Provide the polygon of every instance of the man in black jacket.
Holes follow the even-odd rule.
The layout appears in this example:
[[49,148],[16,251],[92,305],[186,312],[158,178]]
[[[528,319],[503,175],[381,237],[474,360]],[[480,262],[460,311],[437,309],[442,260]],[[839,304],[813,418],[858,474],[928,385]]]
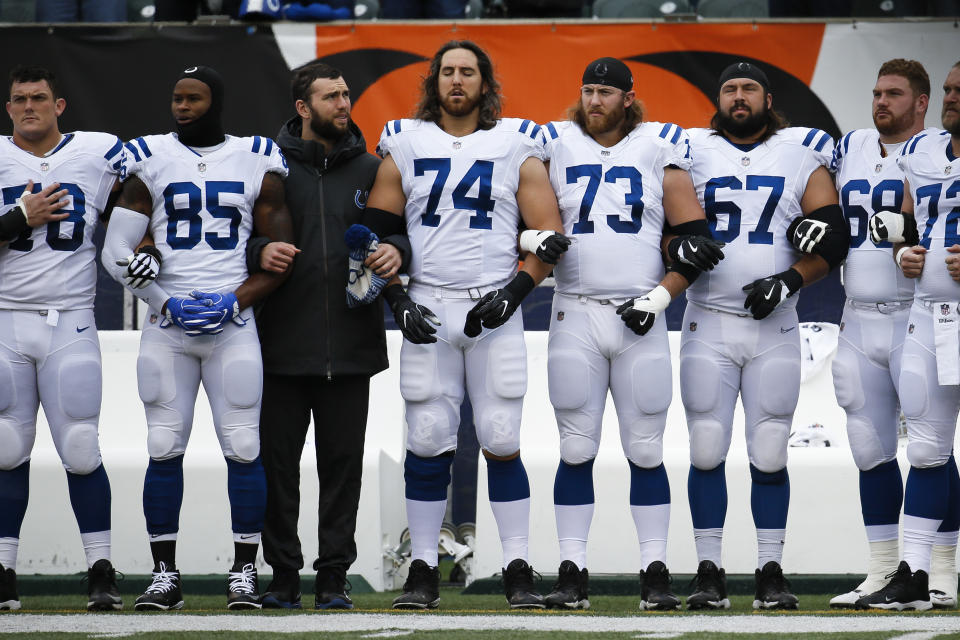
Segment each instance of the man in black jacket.
[[[350,118],[350,93],[340,71],[315,61],[294,71],[291,88],[298,116],[286,123],[276,138],[289,164],[290,174],[285,183],[288,208],[293,218],[296,246],[253,238],[248,249],[248,268],[281,271],[292,265],[291,277],[262,303],[257,313],[264,367],[263,397],[260,426],[262,455],[268,483],[266,525],[263,534],[264,556],[275,574],[262,600],[265,608],[300,608],[299,570],[304,565],[298,534],[300,460],[312,411],[320,491],[315,608],[353,608],[346,588],[346,571],[356,558],[355,530],[359,499],[370,377],[388,367],[382,308],[378,301],[352,309],[345,304],[349,254],[343,234],[350,225],[358,222],[380,160],[367,152],[362,133]],[[409,256],[409,244],[404,237],[386,239],[366,263],[389,280],[401,265],[402,253],[388,242],[402,244]]]

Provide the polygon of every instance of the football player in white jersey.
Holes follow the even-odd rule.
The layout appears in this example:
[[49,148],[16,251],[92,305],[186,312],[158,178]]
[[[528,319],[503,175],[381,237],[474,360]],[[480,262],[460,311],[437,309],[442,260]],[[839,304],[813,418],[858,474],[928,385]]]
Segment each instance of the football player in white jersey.
[[[903,557],[891,579],[882,589],[858,599],[857,607],[928,610],[932,608],[930,576],[932,557],[937,547],[956,539],[944,541],[944,524],[955,518],[960,496],[960,479],[952,456],[960,399],[960,348],[957,329],[960,324],[960,234],[956,228],[960,203],[960,61],[946,76],[942,113],[943,130],[928,130],[911,137],[902,147],[896,161],[904,175],[903,214],[913,214],[920,241],[915,246],[905,234],[893,248],[895,259],[906,277],[917,278],[904,341],[899,386],[902,407],[907,423],[907,458],[911,465],[904,492]],[[944,595],[956,597],[955,581],[950,592]],[[955,558],[938,558],[942,562],[955,562]]]
[[98,430],[101,396],[101,358],[94,318],[94,302],[97,274],[93,236],[98,221],[110,205],[110,197],[124,171],[124,149],[117,136],[95,132],[60,133],[57,120],[67,106],[53,73],[39,66],[19,66],[9,74],[10,98],[6,105],[14,135],[0,139],[0,275],[0,587],[0,609],[20,609],[15,570],[20,532],[28,501],[30,456],[35,441],[37,412],[42,404],[55,446],[65,469],[72,507],[78,523],[88,567],[88,610],[122,609],[122,603],[111,561],[111,496],[109,482],[100,457]]
[[[764,71],[747,62],[731,64],[720,76],[718,106],[709,129],[688,129],[694,160],[691,173],[715,239],[726,243],[726,258],[713,270],[704,274],[688,289],[680,356],[681,393],[690,433],[691,459],[688,488],[699,566],[692,594],[687,599],[688,608],[729,608],[721,559],[722,538],[727,502],[724,462],[731,442],[733,417],[738,394],[742,398],[752,485],[751,502],[758,543],[755,608],[797,608],[797,601],[782,574],[781,562],[789,500],[787,444],[800,387],[800,352],[795,292],[822,277],[845,256],[849,240],[830,172],[833,142],[829,134],[814,128],[788,128],[773,109],[771,87]],[[800,254],[791,243],[810,244],[818,240],[816,254]]]
[[[903,174],[895,160],[905,141],[922,130],[930,92],[929,79],[920,62],[895,58],[881,65],[873,92],[872,114],[875,128],[850,131],[839,140],[834,153],[834,168],[841,204],[850,227],[850,249],[843,268],[843,281],[847,299],[840,328],[838,350],[832,366],[837,401],[847,413],[847,433],[859,476],[861,507],[869,548],[869,564],[866,579],[852,591],[833,597],[831,607],[853,608],[859,598],[877,591],[888,582],[884,577],[896,569],[899,558],[899,521],[903,498],[903,482],[896,457],[900,408],[897,393],[903,344],[915,283],[902,274],[891,259],[889,242],[874,243],[868,236],[868,219],[880,210],[900,211],[903,199]],[[956,597],[956,571],[953,565],[953,593]],[[952,542],[955,554],[956,530]],[[951,589],[943,585],[943,595]]]
[[407,515],[412,545],[412,560],[403,594],[394,600],[394,608],[432,608],[438,605],[437,543],[445,509],[462,399],[466,388],[473,405],[477,435],[487,463],[489,496],[503,547],[505,592],[511,607],[544,607],[543,598],[534,591],[532,570],[528,564],[529,484],[519,453],[519,427],[527,379],[522,317],[514,314],[523,299],[552,268],[532,253],[518,273],[518,225],[522,222],[532,230],[558,232],[562,229],[555,197],[544,166],[538,126],[529,120],[500,119],[500,96],[491,61],[482,48],[469,41],[451,41],[433,56],[415,118],[387,122],[377,148],[384,158],[367,202],[364,222],[381,237],[393,234],[405,223],[412,248],[409,293],[396,281],[383,290],[405,338],[400,357],[401,391],[406,406],[407,450],[404,466]]
[[223,82],[213,69],[201,66],[185,69],[173,89],[172,108],[178,133],[142,137],[126,144],[131,157],[128,178],[110,220],[102,260],[115,279],[129,281],[129,268],[139,263],[132,253],[145,231],[154,239],[158,276],[132,291],[151,306],[150,322],[143,329],[137,368],[139,392],[146,408],[149,462],[144,483],[144,512],[155,566],[152,583],[134,605],[139,610],[181,608],[183,602],[175,551],[183,489],[183,457],[190,434],[196,397],[201,380],[210,402],[214,424],[226,462],[235,556],[228,580],[228,608],[260,608],[255,562],[264,516],[266,489],[260,453],[258,428],[262,382],[262,365],[256,327],[248,306],[281,283],[282,275],[262,273],[247,276],[245,248],[252,229],[274,240],[290,241],[292,237],[282,181],[288,172],[284,158],[271,139],[256,137],[240,138],[224,135],[220,120],[223,101]]
[[[569,109],[567,121],[547,123],[542,129],[551,183],[558,197],[565,234],[576,240],[554,271],[556,282],[548,352],[549,391],[560,433],[560,460],[554,487],[555,512],[562,560],[556,585],[545,601],[550,608],[589,608],[586,544],[594,509],[593,464],[599,448],[603,412],[608,390],[612,393],[619,420],[621,441],[630,471],[630,505],[640,546],[642,588],[640,609],[679,609],[680,601],[671,591],[665,556],[670,506],[669,484],[662,460],[662,438],[672,392],[670,355],[664,311],[672,299],[688,286],[688,276],[665,271],[661,246],[665,222],[678,234],[683,234],[688,254],[706,259],[709,269],[723,256],[719,243],[714,243],[688,173],[692,162],[689,142],[681,127],[643,120],[643,106],[636,100],[630,68],[616,58],[604,57],[590,62],[583,73],[579,101]],[[610,256],[616,256],[618,268],[610,270]]]

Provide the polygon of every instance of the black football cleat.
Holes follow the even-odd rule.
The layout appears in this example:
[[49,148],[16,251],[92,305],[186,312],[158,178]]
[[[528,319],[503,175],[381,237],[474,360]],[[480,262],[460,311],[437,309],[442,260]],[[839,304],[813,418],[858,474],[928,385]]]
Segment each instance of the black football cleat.
[[87,571],[88,600],[87,605],[87,611],[110,611],[123,609],[122,599],[116,582],[116,571],[108,559],[100,559]]
[[687,610],[722,609],[728,609],[732,606],[727,595],[725,571],[710,560],[700,561],[692,587],[692,593],[686,598]]
[[932,608],[928,587],[928,574],[921,570],[912,573],[907,561],[900,561],[897,570],[886,576],[891,579],[883,588],[856,601],[857,609],[911,610],[924,611]]
[[756,591],[753,609],[763,609],[772,610],[787,609],[792,610],[798,608],[798,598],[790,590],[790,583],[783,575],[781,566],[776,561],[769,561],[762,568],[755,571],[755,579]]
[[0,610],[20,610],[21,604],[17,589],[17,577],[14,568],[5,568],[0,563]]
[[536,592],[534,585],[534,573],[532,567],[522,559],[518,558],[511,561],[506,568],[502,570],[502,577],[505,594],[510,607],[514,609],[533,608],[543,609],[546,605],[543,596]]
[[228,585],[227,608],[231,610],[239,610],[260,609],[262,606],[259,593],[258,574],[255,567],[251,562],[239,566],[235,565],[228,574]]
[[639,610],[674,610],[680,608],[681,602],[679,598],[671,592],[670,587],[672,579],[667,568],[662,561],[654,561],[647,567],[646,571],[640,571],[641,585],[641,601],[639,605]]
[[440,573],[438,567],[429,567],[425,561],[418,559],[411,562],[408,572],[408,576],[403,586],[403,593],[394,600],[392,605],[393,609],[416,609],[420,610],[437,608],[439,604],[439,583]]
[[181,588],[180,573],[177,569],[170,570],[162,560],[152,573],[152,581],[145,592],[135,600],[134,609],[138,611],[182,609],[184,603]]
[[302,609],[301,602],[300,575],[297,570],[283,569],[275,569],[272,579],[266,591],[262,594],[261,601],[262,608],[277,609]]
[[569,560],[564,560],[559,567],[558,578],[551,592],[543,598],[547,608],[571,609],[589,609],[588,588],[589,574],[586,568],[578,569],[576,564]]
[[315,582],[315,609],[353,609],[353,603],[348,594],[352,587],[346,577],[346,572],[342,567],[318,567]]

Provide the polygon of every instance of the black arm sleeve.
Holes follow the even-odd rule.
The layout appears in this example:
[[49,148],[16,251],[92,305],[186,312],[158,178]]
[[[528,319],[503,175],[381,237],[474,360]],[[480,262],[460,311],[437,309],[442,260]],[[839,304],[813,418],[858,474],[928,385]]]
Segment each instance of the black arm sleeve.
[[246,253],[246,263],[249,274],[259,273],[264,272],[260,265],[260,259],[262,251],[270,241],[266,236],[253,236],[248,239]]
[[691,221],[672,226],[668,224],[665,225],[665,234],[688,235],[696,235],[703,236],[708,238],[712,237],[707,219],[697,219]]
[[15,207],[0,217],[0,241],[11,241],[18,237],[22,232],[28,228],[27,219],[22,211],[19,207]]
[[842,263],[848,253],[850,242],[849,226],[840,206],[836,204],[832,204],[819,208],[806,216],[830,225],[830,230],[814,250],[815,254],[820,255],[829,265],[831,269]]
[[380,238],[385,238],[395,235],[405,233],[405,222],[403,216],[394,214],[382,209],[368,207],[365,208],[361,217],[361,223],[372,231]]
[[679,274],[685,278],[689,284],[693,284],[695,280],[699,277],[701,271],[692,265],[681,262],[678,260],[674,260],[666,269],[667,272],[674,272]]

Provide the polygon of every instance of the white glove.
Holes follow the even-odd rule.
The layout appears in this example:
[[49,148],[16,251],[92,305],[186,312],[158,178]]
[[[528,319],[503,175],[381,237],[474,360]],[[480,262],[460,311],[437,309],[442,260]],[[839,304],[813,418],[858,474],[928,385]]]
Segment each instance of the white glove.
[[827,223],[817,220],[809,218],[802,218],[799,221],[790,240],[797,249],[805,253],[813,253],[817,245],[826,235],[829,231],[830,227]]
[[542,231],[538,230],[527,230],[520,233],[519,245],[522,250],[533,254],[544,263],[551,264],[556,264],[560,257],[569,247],[572,239],[551,230]]
[[148,251],[146,247],[139,252],[116,261],[117,266],[127,266],[121,277],[124,284],[133,289],[139,289],[156,280],[160,270],[161,262],[158,251],[151,247],[152,251]]
[[875,244],[879,244],[885,241],[893,243],[902,243],[906,242],[904,233],[905,229],[905,219],[903,214],[892,211],[883,210],[878,212],[870,218],[869,222],[870,238]]
[[643,336],[654,326],[658,314],[664,311],[670,304],[672,297],[665,287],[658,285],[655,289],[643,296],[629,300],[621,305],[617,311],[626,325],[638,335]]

